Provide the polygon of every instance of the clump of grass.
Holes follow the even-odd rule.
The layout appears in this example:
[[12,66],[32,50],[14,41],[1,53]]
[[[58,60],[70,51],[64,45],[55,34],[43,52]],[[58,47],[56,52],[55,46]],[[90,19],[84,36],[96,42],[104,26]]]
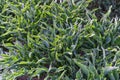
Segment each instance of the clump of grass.
[[120,17],[120,12],[119,14],[120,6],[119,8],[120,4],[120,1],[118,0],[108,0],[110,1],[106,0],[102,1],[103,0],[92,0],[91,4],[89,6],[90,9],[97,8],[99,9],[97,10],[96,14],[98,18],[102,17],[102,13],[106,13],[111,5],[112,7],[111,11],[112,9],[112,13],[110,13],[110,17],[112,18],[118,16]]
[[[1,16],[0,25],[0,43],[2,47],[3,51],[2,57],[0,60],[0,65],[4,66],[3,77],[6,80],[13,80],[21,76],[25,75],[29,76],[28,79],[31,79],[35,77],[42,78],[44,77],[45,80],[51,79],[52,80],[73,80],[71,79],[82,80],[84,79],[89,80],[95,80],[93,79],[101,80],[103,79],[118,80],[120,79],[119,75],[120,75],[119,67],[120,61],[119,59],[120,55],[120,46],[119,42],[120,38],[120,21],[117,17],[111,20],[108,18],[111,11],[111,8],[99,21],[94,14],[94,11],[89,11],[87,8],[91,0],[81,0],[77,2],[71,1],[65,1],[58,3],[55,1],[49,1],[49,0],[45,2],[41,0],[34,0],[18,1],[13,0],[9,1],[3,1],[3,5],[1,7],[0,18]],[[4,50],[3,47],[6,49],[8,50]]]

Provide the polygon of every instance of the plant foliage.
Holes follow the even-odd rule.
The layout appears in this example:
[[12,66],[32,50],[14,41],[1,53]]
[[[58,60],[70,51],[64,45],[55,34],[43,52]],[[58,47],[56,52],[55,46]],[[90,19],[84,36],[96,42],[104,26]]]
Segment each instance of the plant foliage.
[[103,16],[99,21],[95,15],[95,10],[89,10],[88,7],[91,0],[66,0],[62,1],[52,0],[45,0],[47,1],[41,0],[0,0],[0,50],[1,54],[0,63],[3,67],[3,80],[14,80],[23,75],[29,75],[28,79],[31,80],[35,77],[40,79],[44,77],[44,80],[101,80],[120,80],[120,58],[120,21],[118,17],[112,18],[111,20],[109,16],[111,12],[111,6],[109,9]]

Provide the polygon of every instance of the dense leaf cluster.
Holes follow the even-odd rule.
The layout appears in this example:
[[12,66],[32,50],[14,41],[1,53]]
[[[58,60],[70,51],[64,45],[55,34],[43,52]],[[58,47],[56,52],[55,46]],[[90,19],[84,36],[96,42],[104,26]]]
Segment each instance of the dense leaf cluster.
[[14,80],[20,77],[25,75],[30,80],[37,77],[37,78],[47,80],[104,80],[119,80],[120,78],[120,50],[120,21],[118,17],[110,19],[111,7],[107,11],[107,13],[103,14],[99,21],[95,14],[96,9],[90,10],[88,8],[91,0],[63,0],[65,1],[59,0],[45,0],[47,1],[41,0],[0,0],[0,58],[0,63],[3,69],[3,79],[8,80]]
[[112,13],[110,15],[111,19],[113,17],[119,16],[120,18],[120,0],[103,0],[105,1],[101,0],[92,0],[92,1],[89,6],[89,10],[90,8],[91,10],[97,8],[96,14],[98,18],[99,16],[99,18],[102,17],[102,13],[106,13],[111,5],[112,7],[111,11],[112,9]]

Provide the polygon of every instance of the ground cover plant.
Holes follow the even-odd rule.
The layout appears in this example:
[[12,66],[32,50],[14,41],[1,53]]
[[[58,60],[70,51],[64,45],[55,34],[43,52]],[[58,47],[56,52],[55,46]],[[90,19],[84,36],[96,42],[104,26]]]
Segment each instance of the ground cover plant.
[[103,13],[101,18],[96,17],[96,10],[98,9],[89,10],[89,5],[92,0],[63,0],[65,1],[59,0],[0,0],[0,58],[0,64],[2,68],[1,71],[3,79],[4,80],[61,80],[115,80],[119,80],[120,78],[120,39],[120,21],[117,16],[111,19],[110,17],[112,6],[110,6],[106,13]]
[[102,17],[102,13],[106,13],[108,10],[110,6],[112,6],[112,10],[111,8],[112,12],[111,14],[110,12],[110,17],[114,17],[119,16],[120,18],[120,0],[103,0],[105,1],[101,0],[94,0],[90,3],[89,8],[89,9],[98,8],[97,12],[96,10],[96,14],[98,17]]

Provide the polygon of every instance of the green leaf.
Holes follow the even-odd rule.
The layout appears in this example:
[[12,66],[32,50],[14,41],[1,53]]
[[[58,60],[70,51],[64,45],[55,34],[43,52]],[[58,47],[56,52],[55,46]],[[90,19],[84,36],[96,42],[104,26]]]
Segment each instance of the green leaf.
[[40,68],[35,68],[35,71],[32,75],[32,77],[37,77],[35,76],[39,75],[44,72],[48,72],[48,69],[44,67]]
[[58,72],[64,71],[66,66],[61,66],[63,67],[60,67],[55,71]]
[[75,64],[77,64],[81,69],[84,74],[88,77],[89,76],[89,72],[88,67],[80,62],[78,62],[75,58],[74,60]]
[[80,71],[81,70],[77,71],[76,75],[76,79],[79,80],[82,78],[82,75]]
[[6,47],[10,47],[15,46],[11,43],[4,43],[5,48]]
[[112,71],[120,68],[118,67],[113,66],[109,66],[104,68],[103,67],[104,75],[106,75]]
[[59,77],[58,80],[61,80],[62,79],[66,72],[66,70],[64,70]]

